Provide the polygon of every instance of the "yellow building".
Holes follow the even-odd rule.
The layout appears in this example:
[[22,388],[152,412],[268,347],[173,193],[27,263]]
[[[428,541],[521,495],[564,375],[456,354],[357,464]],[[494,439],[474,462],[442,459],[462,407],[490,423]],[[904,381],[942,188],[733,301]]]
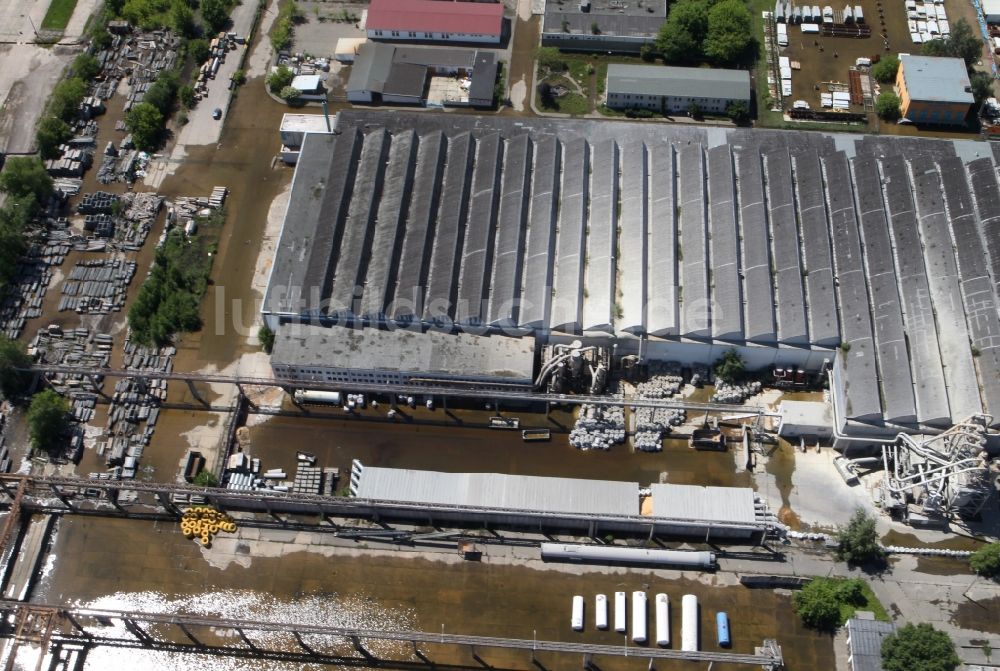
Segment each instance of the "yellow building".
[[916,56],[904,54],[900,56],[900,65],[895,83],[901,100],[901,116],[917,124],[963,125],[974,102],[964,60],[956,58]]

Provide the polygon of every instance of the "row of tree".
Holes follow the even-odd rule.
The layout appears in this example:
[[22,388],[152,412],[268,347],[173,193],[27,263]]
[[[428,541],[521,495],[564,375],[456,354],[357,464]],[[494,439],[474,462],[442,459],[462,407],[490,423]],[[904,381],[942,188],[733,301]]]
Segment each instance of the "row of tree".
[[708,61],[716,65],[731,66],[753,59],[756,53],[750,13],[745,3],[740,0],[680,0],[672,5],[666,20],[660,29],[656,43],[656,49],[668,63],[697,63]]
[[[229,12],[236,3],[230,0],[165,0],[107,0],[105,5],[112,15],[119,17],[145,30],[152,30],[160,28],[170,28],[183,37],[192,37],[207,31],[218,32],[227,24]],[[204,30],[198,19],[198,13],[204,25]]]

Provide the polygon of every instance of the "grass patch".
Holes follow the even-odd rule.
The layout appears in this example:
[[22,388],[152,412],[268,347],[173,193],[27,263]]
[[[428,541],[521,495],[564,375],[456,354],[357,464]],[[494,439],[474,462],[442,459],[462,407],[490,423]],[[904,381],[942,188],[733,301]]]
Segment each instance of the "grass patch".
[[863,585],[862,591],[863,603],[855,605],[849,604],[841,604],[840,610],[841,620],[846,623],[847,620],[854,616],[856,611],[870,611],[874,613],[876,620],[884,622],[890,622],[891,618],[874,593],[870,585],[867,581],[862,581]]
[[142,285],[128,316],[133,338],[141,344],[162,346],[171,342],[175,333],[196,331],[201,328],[200,303],[207,288],[218,236],[224,220],[224,214],[216,212],[208,216],[195,218],[199,233],[189,238],[179,226],[168,233],[164,243],[156,252],[154,263],[149,276]]
[[65,29],[72,15],[78,0],[51,0],[51,3],[41,23],[41,29],[46,30],[61,31]]
[[590,102],[587,96],[576,93],[573,89],[573,82],[567,77],[559,75],[550,75],[544,79],[554,87],[559,86],[569,89],[569,92],[559,97],[553,98],[549,105],[544,104],[537,89],[535,95],[536,106],[541,110],[548,112],[553,112],[572,115],[584,115],[590,112]]

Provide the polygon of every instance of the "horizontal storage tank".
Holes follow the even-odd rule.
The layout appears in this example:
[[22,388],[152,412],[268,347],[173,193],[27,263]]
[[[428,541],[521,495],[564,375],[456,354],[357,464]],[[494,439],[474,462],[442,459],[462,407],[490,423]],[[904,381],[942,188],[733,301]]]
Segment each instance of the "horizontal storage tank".
[[626,592],[620,591],[615,593],[614,625],[616,632],[621,633],[626,632]]
[[598,630],[606,630],[608,627],[608,605],[606,595],[602,594],[597,594],[595,601],[595,625]]
[[576,631],[582,631],[584,624],[584,598],[580,595],[575,595],[572,600],[571,626]]
[[720,647],[728,647],[731,645],[731,641],[728,616],[726,612],[719,612],[716,617],[717,627],[717,642]]
[[691,594],[683,595],[682,602],[682,610],[681,651],[698,651],[698,630],[699,626],[698,617],[698,604],[697,597]]
[[660,593],[655,596],[656,632],[656,643],[661,646],[670,646],[670,631],[669,598],[665,593]]
[[299,403],[340,405],[342,402],[341,392],[333,391],[301,390],[296,390],[294,394],[295,401]]
[[634,591],[632,595],[632,641],[639,643],[643,643],[647,641],[648,624],[647,621],[647,598],[645,592],[641,591]]
[[691,567],[709,570],[714,569],[716,565],[715,553],[704,551],[691,551],[635,548],[616,546],[555,543],[541,543],[541,552],[543,560],[603,563],[646,564],[664,567]]

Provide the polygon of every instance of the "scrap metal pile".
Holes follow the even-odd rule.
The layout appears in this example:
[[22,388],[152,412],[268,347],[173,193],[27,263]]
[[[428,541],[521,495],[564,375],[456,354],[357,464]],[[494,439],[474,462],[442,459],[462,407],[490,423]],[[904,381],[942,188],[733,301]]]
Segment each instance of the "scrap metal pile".
[[924,437],[899,434],[895,442],[882,448],[882,458],[885,469],[885,476],[882,481],[882,502],[884,507],[912,519],[915,513],[931,519],[939,519],[955,513],[966,516],[975,516],[983,508],[1000,475],[1000,460],[990,458],[985,450],[987,429],[992,422],[992,416],[976,414],[936,436]]
[[759,381],[752,381],[740,384],[734,384],[716,380],[715,390],[710,402],[719,403],[740,404],[748,398],[761,392],[762,386]]
[[[599,406],[588,404],[584,404],[580,406],[579,417],[569,435],[569,443],[580,450],[609,450],[613,445],[624,443],[627,434],[625,425],[624,410],[623,406]],[[622,394],[612,394],[612,398],[623,399]]]
[[[674,427],[681,425],[686,419],[686,411],[681,409],[634,407],[633,412],[635,421],[633,442],[635,449],[643,451],[661,451],[663,436],[670,433]],[[669,398],[680,392],[684,384],[681,364],[677,362],[650,362],[650,379],[636,386],[636,397],[643,399],[660,399]]]

